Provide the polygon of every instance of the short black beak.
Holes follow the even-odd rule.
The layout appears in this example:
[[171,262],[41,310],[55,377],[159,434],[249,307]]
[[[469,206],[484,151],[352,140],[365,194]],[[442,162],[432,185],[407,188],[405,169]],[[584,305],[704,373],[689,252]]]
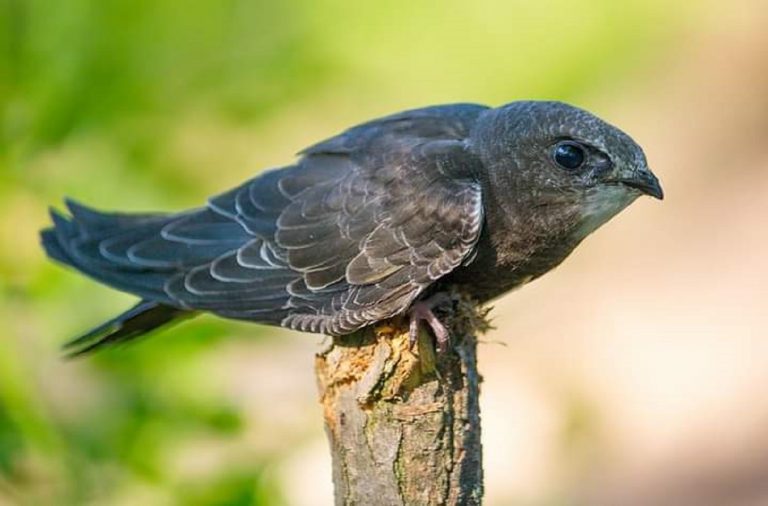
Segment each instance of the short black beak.
[[664,198],[664,194],[658,179],[653,173],[646,169],[636,170],[631,177],[619,180],[620,182],[628,186],[639,190],[646,194],[661,200]]

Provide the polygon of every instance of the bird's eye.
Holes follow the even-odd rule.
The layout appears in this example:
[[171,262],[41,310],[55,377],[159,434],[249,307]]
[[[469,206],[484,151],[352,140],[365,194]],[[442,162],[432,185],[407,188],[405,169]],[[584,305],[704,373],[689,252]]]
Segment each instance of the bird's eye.
[[571,141],[565,141],[557,144],[553,151],[553,158],[556,163],[563,168],[570,170],[578,169],[584,162],[586,157],[585,152],[583,147],[576,143]]

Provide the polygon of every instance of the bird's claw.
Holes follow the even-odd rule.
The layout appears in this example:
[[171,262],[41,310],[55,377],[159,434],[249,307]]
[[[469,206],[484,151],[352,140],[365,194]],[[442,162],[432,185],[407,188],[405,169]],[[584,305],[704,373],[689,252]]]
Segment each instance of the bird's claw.
[[425,300],[416,302],[411,308],[409,312],[409,340],[411,348],[415,345],[418,339],[419,328],[420,322],[425,321],[430,327],[435,337],[438,350],[442,353],[447,351],[450,340],[450,334],[448,330],[432,310],[436,306],[444,301],[441,299],[432,298]]

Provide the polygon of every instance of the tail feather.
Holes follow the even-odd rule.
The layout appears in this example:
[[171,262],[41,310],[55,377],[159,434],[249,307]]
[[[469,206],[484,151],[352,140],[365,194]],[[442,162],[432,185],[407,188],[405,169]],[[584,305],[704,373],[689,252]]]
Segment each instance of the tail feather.
[[53,259],[64,264],[71,265],[72,261],[70,257],[62,246],[57,233],[55,229],[51,228],[41,231],[41,241],[46,254]]
[[[167,222],[168,215],[160,213],[122,213],[98,211],[69,198],[65,198],[65,204],[72,216],[72,228],[76,230],[80,227],[92,239],[113,235],[116,232],[127,228],[134,228]],[[55,221],[57,228],[61,225]]]
[[152,301],[143,300],[135,306],[127,311],[89,331],[85,334],[67,343],[63,347],[67,357],[72,358],[82,356],[107,346],[128,342],[156,329],[176,322],[183,318],[193,316],[194,312]]
[[138,242],[144,239],[153,237],[172,216],[157,214],[136,214],[100,213],[68,199],[67,206],[72,216],[67,216],[54,209],[50,211],[53,226],[45,229],[41,233],[41,242],[48,256],[57,261],[70,266],[99,281],[147,300],[156,300],[172,305],[164,289],[165,283],[174,272],[170,269],[152,269],[142,265],[134,265],[118,262],[104,256],[101,247],[105,239],[133,234]]
[[[180,303],[170,297],[165,288],[170,279],[199,265],[203,265],[250,238],[243,228],[233,229],[233,221],[204,209],[174,214],[151,213],[131,214],[98,211],[68,199],[66,205],[70,215],[51,209],[52,226],[41,231],[41,242],[48,256],[83,273],[100,282],[140,297],[141,301],[132,308],[66,344],[64,350],[68,357],[77,357],[105,347],[134,340],[155,329],[196,314],[194,310],[179,308]],[[167,239],[161,231],[171,223],[177,223],[176,236]],[[197,219],[185,228],[183,220],[189,216]],[[189,247],[203,241],[203,246]]]

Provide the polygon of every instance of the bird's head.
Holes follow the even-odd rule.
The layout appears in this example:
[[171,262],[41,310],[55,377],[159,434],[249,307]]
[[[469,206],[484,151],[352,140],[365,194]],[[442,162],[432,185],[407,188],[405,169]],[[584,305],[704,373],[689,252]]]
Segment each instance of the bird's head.
[[480,119],[472,134],[471,142],[488,169],[489,182],[497,195],[504,193],[509,197],[498,199],[501,206],[511,213],[523,207],[541,209],[567,207],[576,211],[579,231],[585,236],[605,222],[643,194],[662,199],[663,192],[657,177],[649,170],[643,150],[626,133],[583,110],[560,102],[522,101],[487,111]]

